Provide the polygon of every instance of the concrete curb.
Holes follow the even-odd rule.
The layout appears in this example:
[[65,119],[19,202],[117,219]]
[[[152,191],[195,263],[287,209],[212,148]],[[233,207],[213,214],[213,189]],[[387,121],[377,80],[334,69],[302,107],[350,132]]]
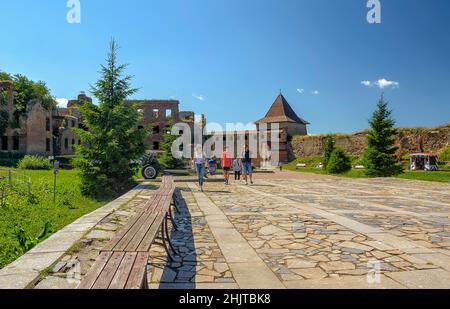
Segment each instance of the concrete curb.
[[24,289],[39,279],[40,274],[62,258],[64,254],[74,246],[84,235],[96,226],[99,222],[122,206],[130,201],[144,189],[146,185],[140,184],[119,198],[92,212],[78,219],[71,224],[65,227],[7,266],[0,270],[0,289]]

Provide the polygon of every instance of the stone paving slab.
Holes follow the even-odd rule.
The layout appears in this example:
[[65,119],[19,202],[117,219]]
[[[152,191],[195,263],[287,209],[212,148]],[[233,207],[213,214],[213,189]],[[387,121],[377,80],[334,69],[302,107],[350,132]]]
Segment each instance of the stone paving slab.
[[438,269],[433,270],[424,270],[405,272],[391,273],[387,275],[396,281],[405,286],[412,289],[448,289],[450,284],[450,272]]
[[[271,271],[250,245],[234,227],[227,217],[204,193],[196,192],[194,196],[200,209],[204,212],[206,221],[207,221],[227,262],[228,262],[235,279],[240,288],[285,288],[284,286]],[[194,191],[198,191],[198,187],[190,184],[190,188]]]
[[380,283],[369,283],[364,275],[360,277],[330,278],[298,281],[291,281],[286,283],[287,288],[294,289],[405,289],[405,286],[385,276],[382,275]]
[[[316,287],[347,288],[404,288],[409,285],[403,280],[398,282],[387,276],[391,274],[403,274],[418,271],[445,278],[449,265],[449,252],[445,239],[448,227],[444,221],[449,217],[450,204],[443,202],[443,196],[450,196],[450,186],[439,185],[440,191],[428,189],[421,195],[419,191],[422,184],[415,182],[406,184],[399,180],[385,184],[377,178],[375,188],[370,188],[370,180],[365,180],[358,192],[350,189],[359,181],[314,176],[312,181],[295,177],[272,176],[257,180],[254,186],[245,186],[239,181],[229,186],[206,183],[205,193],[217,206],[221,208],[237,230],[257,252],[260,257],[288,288]],[[373,270],[370,262],[375,262],[383,279],[380,286],[369,285],[367,277]],[[431,197],[437,196],[436,201],[422,203]],[[380,198],[374,204],[369,200],[375,197]],[[358,196],[354,193],[364,193],[364,198]],[[450,289],[450,280],[445,287]],[[411,188],[412,184],[420,187]]]

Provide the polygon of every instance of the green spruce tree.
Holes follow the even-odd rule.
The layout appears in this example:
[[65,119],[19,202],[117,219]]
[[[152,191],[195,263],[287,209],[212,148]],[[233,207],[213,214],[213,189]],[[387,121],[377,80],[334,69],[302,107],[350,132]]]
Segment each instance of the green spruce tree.
[[335,141],[333,135],[331,135],[331,134],[327,136],[325,140],[325,147],[323,160],[322,165],[323,163],[323,168],[326,172],[330,158],[332,154],[335,149]]
[[326,171],[331,174],[340,174],[345,173],[351,170],[352,166],[351,165],[351,161],[350,159],[343,149],[340,148],[336,148],[332,153],[328,162],[328,163]]
[[83,144],[77,147],[79,157],[76,162],[81,171],[82,189],[84,194],[97,197],[116,196],[129,189],[133,182],[133,177],[139,167],[138,161],[145,152],[144,140],[148,134],[148,129],[138,129],[138,123],[140,119],[139,107],[126,104],[125,99],[138,91],[131,87],[131,76],[123,76],[126,65],[118,65],[117,60],[118,45],[112,39],[106,65],[101,66],[101,77],[91,89],[92,94],[99,100],[99,105],[95,105],[89,102],[84,102],[79,107],[82,113],[83,129],[76,129]]
[[403,172],[403,170],[395,154],[398,149],[395,145],[395,141],[396,129],[394,128],[395,122],[392,117],[392,112],[388,107],[388,102],[386,102],[382,94],[377,106],[377,110],[373,114],[372,119],[369,121],[371,129],[368,134],[367,140],[368,144],[368,148],[365,154],[364,159],[366,167],[366,175],[373,177],[388,177],[397,175]]

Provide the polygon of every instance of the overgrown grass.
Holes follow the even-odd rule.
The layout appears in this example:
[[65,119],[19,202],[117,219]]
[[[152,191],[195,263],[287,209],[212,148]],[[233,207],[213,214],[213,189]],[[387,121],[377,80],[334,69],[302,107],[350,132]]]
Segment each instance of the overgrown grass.
[[35,156],[27,155],[19,161],[18,166],[19,169],[27,170],[48,170],[52,169],[53,166],[49,159],[44,157]]
[[[405,169],[405,172],[396,178],[418,180],[440,182],[446,183],[450,183],[450,169],[445,166],[441,166],[441,171],[434,172],[422,171],[410,171]],[[322,169],[318,169],[314,167],[323,160],[321,157],[310,157],[308,158],[300,158],[290,163],[283,166],[284,169],[293,171],[326,175],[327,173]],[[365,170],[357,170],[353,169],[346,173],[335,175],[334,176],[350,178],[368,178],[365,174]],[[304,163],[308,165],[304,168],[298,168],[295,166],[299,163]],[[352,158],[353,165],[358,162],[358,158]]]
[[6,205],[0,208],[0,269],[20,256],[21,252],[17,250],[20,246],[16,235],[22,228],[27,236],[34,239],[38,237],[47,222],[51,223],[53,233],[54,233],[84,215],[91,212],[110,201],[108,200],[94,200],[81,195],[80,186],[80,179],[76,170],[61,170],[57,177],[57,186],[56,205],[53,204],[53,175],[52,171],[44,171],[16,170],[17,172],[26,174],[31,177],[32,185],[32,194],[30,197],[26,192],[26,187],[16,187],[17,192],[8,196]]

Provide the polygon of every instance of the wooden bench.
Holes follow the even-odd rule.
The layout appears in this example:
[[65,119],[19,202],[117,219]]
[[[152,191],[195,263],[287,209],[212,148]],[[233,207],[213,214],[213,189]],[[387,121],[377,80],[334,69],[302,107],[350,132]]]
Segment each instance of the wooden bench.
[[173,218],[171,206],[173,204],[177,211],[177,202],[173,178],[169,176],[164,176],[160,187],[146,202],[143,207],[108,243],[101,251],[101,253],[89,272],[78,287],[80,289],[144,289],[148,288],[147,282],[146,269],[147,264],[151,247],[155,243],[157,239],[160,239],[170,259],[175,260],[171,252],[178,254],[171,242],[169,233],[168,222],[171,221],[174,227],[177,228]]

